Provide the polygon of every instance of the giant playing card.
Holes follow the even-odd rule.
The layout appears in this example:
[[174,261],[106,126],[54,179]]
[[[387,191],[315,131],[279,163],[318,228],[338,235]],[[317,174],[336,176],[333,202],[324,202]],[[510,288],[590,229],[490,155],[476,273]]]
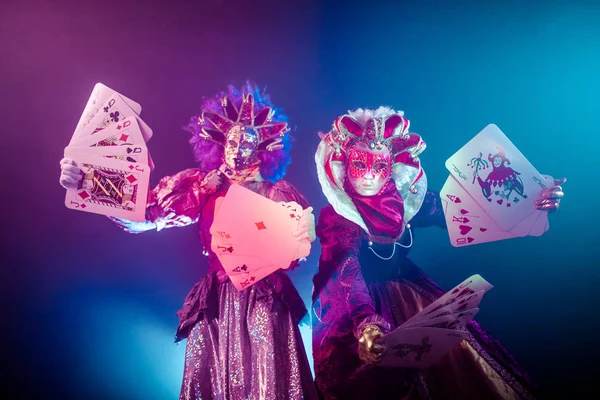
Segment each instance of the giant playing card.
[[[422,319],[426,316],[430,316],[435,312],[434,316],[440,316],[436,311],[453,304],[460,303],[462,299],[468,298],[474,294],[481,291],[486,292],[494,288],[484,278],[477,274],[468,278],[448,292],[443,295],[435,301],[424,308],[421,312],[407,320],[405,324],[410,324]],[[477,308],[477,305],[472,306]]]
[[136,119],[144,141],[148,141],[152,137],[153,133],[151,129],[129,106],[118,94],[112,94],[85,127],[83,127],[71,141],[70,146],[81,146],[81,141],[86,141],[89,137],[97,134],[106,128],[114,124],[118,124],[127,118],[132,117]]
[[65,205],[69,208],[81,211],[95,213],[139,222],[144,221],[148,191],[150,170],[148,166],[143,164],[126,162],[93,155],[81,154],[77,160],[80,165],[83,176],[82,180],[78,187],[67,190]]
[[544,186],[544,179],[523,155],[496,125],[490,124],[457,152],[446,161],[446,167],[459,183],[496,223],[499,227],[506,231],[513,228],[529,215],[535,212],[535,202]]
[[72,137],[71,142],[74,143],[79,137],[80,133],[95,116],[104,104],[112,95],[116,95],[120,97],[134,112],[138,116],[141,112],[141,106],[137,103],[121,94],[116,92],[112,89],[101,83],[97,83],[94,87]]
[[410,318],[396,329],[381,338],[386,345],[386,352],[380,366],[412,368],[425,368],[439,361],[441,357],[450,351],[470,335],[464,328],[479,311],[478,307],[484,294],[493,287],[479,275],[473,275]]
[[78,123],[69,145],[65,150],[65,157],[71,159],[74,165],[81,168],[82,179],[78,186],[67,190],[65,203],[68,208],[136,221],[144,221],[150,171],[155,168],[145,143],[152,135],[152,131],[139,116],[142,106],[102,84],[98,83],[94,87],[84,111]]
[[547,212],[535,209],[535,200],[541,197],[541,191],[554,183],[551,176],[540,175],[530,163],[500,130],[496,125],[490,124],[445,162],[450,174],[440,193],[450,240],[453,246],[460,247],[527,236],[540,236],[549,229]]
[[420,369],[428,367],[436,363],[447,353],[458,345],[462,340],[467,338],[469,333],[462,330],[425,327],[409,327],[411,328],[399,329],[385,336],[384,341],[386,343],[387,351],[379,365],[381,366],[411,368],[415,368]]
[[[235,273],[232,269],[244,265],[261,271],[251,282],[256,283],[259,275],[263,277],[280,268],[288,268],[299,252],[300,241],[294,239],[293,234],[297,227],[301,211],[297,209],[293,213],[288,207],[277,203],[240,185],[234,184],[229,188],[225,197],[219,203],[210,231],[212,236],[211,250],[218,256],[223,266],[230,277],[238,277],[239,273]],[[249,261],[244,263],[246,257]]]

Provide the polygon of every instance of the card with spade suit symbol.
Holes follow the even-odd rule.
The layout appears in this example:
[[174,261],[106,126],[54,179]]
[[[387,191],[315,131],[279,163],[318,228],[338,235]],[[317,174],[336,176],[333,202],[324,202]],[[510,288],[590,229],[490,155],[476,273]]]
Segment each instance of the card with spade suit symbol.
[[72,160],[81,170],[82,179],[78,186],[67,190],[65,201],[67,207],[75,210],[100,214],[139,222],[144,220],[150,173],[155,167],[145,142],[152,136],[152,130],[139,116],[141,105],[98,82],[94,88],[69,144],[64,151],[64,156]]
[[136,115],[140,115],[142,108],[138,103],[117,92],[101,83],[97,83],[94,87],[78,123],[70,143],[74,143],[77,139],[81,137],[80,133],[91,121],[105,104],[111,96],[116,95],[120,97],[123,101]]

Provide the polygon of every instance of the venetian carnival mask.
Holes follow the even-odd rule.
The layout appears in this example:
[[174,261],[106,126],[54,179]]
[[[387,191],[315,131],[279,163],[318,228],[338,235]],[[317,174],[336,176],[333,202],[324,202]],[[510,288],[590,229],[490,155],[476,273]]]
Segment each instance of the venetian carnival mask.
[[251,127],[239,125],[234,125],[226,134],[224,146],[224,163],[229,169],[240,172],[253,167],[259,162],[257,155],[259,140],[258,134]]
[[[407,189],[413,194],[417,192],[416,185],[423,175],[418,156],[426,147],[419,134],[409,133],[409,121],[404,117],[402,112],[397,113],[391,109],[381,108],[377,110],[357,110],[352,115],[343,115],[334,121],[333,128],[327,135],[321,135],[323,143],[330,148],[323,165],[323,171],[331,183],[343,190],[346,182],[358,195],[371,196],[379,194],[394,174],[395,185],[404,185],[405,179],[410,179]],[[406,165],[407,170],[403,173],[393,166]],[[343,165],[343,174],[339,173],[338,167]]]
[[355,192],[364,196],[372,196],[378,194],[389,180],[391,175],[391,163],[392,159],[390,149],[385,146],[380,146],[379,148],[371,149],[363,142],[358,142],[347,151],[347,160],[346,164],[347,168],[346,174],[348,182]]
[[[418,156],[425,150],[426,144],[419,135],[409,131],[410,123],[402,111],[396,111],[388,107],[380,107],[376,109],[357,109],[335,119],[331,130],[326,133],[320,133],[321,141],[315,154],[318,179],[324,194],[336,213],[359,226],[366,232],[370,239],[379,243],[390,243],[398,238],[401,232],[393,231],[398,224],[393,224],[382,228],[372,217],[379,221],[377,214],[387,213],[390,204],[397,203],[398,199],[394,192],[400,195],[402,203],[402,221],[409,222],[416,214],[422,205],[427,189],[427,181]],[[371,201],[370,196],[381,195],[385,190],[386,196],[381,204]],[[358,200],[354,194],[370,197]],[[375,215],[364,208],[375,210]],[[408,225],[400,224],[403,230]]]
[[275,152],[283,147],[283,138],[289,131],[288,123],[275,120],[275,112],[270,105],[260,102],[255,102],[253,95],[245,93],[235,98],[231,96],[226,96],[221,99],[222,110],[204,110],[198,121],[200,128],[199,135],[206,140],[210,140],[223,146],[223,164],[220,169],[229,178],[238,181],[243,181],[253,176],[258,172],[260,165],[259,152]]

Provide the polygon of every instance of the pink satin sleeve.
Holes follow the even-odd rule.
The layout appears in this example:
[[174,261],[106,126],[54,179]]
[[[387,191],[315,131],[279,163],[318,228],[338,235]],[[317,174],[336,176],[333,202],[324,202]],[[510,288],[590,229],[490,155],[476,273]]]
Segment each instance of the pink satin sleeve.
[[201,185],[205,173],[198,169],[192,168],[161,179],[156,187],[149,192],[147,204],[145,222],[136,222],[110,217],[119,227],[131,233],[139,233],[155,229],[160,230],[173,227],[183,227],[198,222],[200,212],[205,201],[205,196],[202,192]]

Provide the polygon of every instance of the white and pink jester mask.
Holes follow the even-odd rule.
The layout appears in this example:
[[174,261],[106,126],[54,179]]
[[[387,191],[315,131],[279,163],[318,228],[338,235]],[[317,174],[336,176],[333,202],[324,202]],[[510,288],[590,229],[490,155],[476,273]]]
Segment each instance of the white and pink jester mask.
[[396,189],[402,198],[404,209],[403,221],[408,222],[419,211],[427,190],[427,181],[418,156],[425,148],[425,143],[419,135],[409,132],[410,121],[404,117],[402,110],[397,112],[387,107],[381,107],[375,110],[358,109],[336,119],[330,132],[321,136],[322,140],[315,155],[318,177],[324,194],[337,213],[359,225],[371,236],[368,226],[353,202],[350,196],[372,197],[377,196],[388,187],[392,178]]

